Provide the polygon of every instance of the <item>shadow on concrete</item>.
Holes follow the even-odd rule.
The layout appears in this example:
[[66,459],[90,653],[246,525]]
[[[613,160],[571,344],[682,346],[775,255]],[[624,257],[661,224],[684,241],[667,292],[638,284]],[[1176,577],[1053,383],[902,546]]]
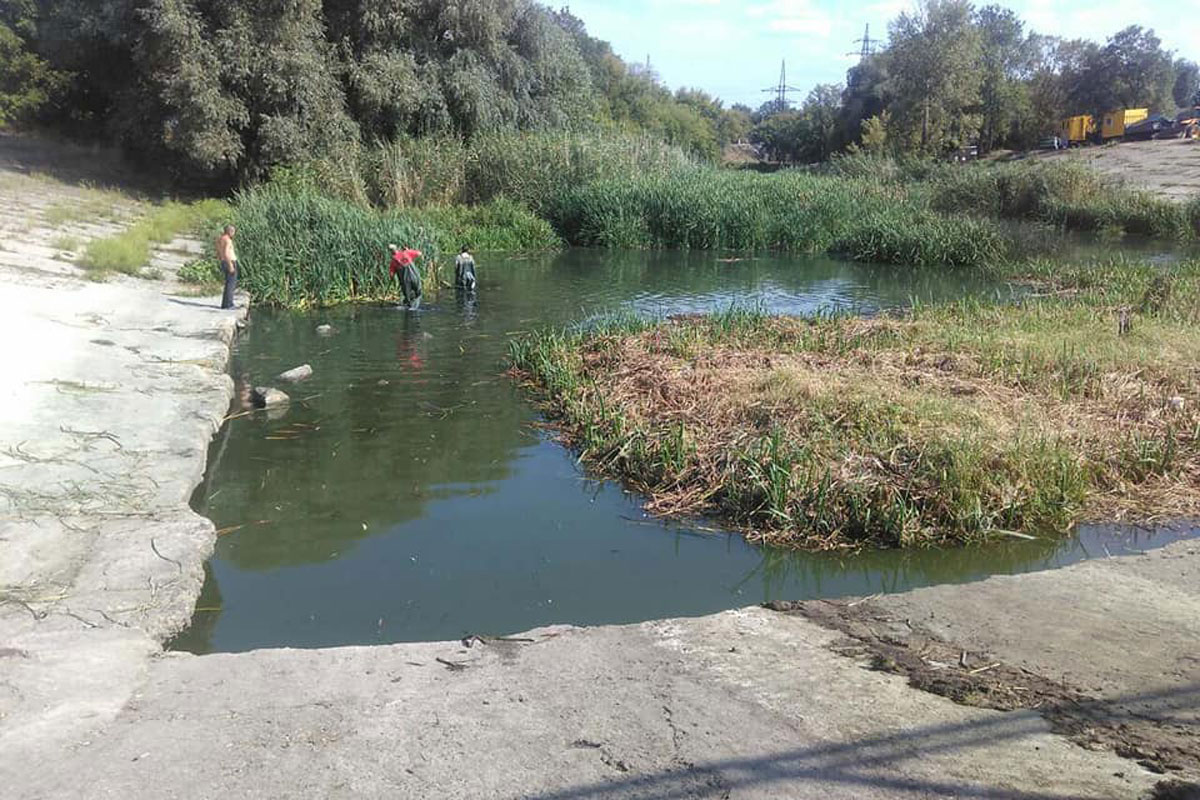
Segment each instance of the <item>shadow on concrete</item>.
[[[990,712],[984,718],[962,723],[917,726],[883,736],[778,751],[764,755],[694,763],[679,755],[679,767],[527,796],[543,800],[574,800],[580,798],[652,797],[665,799],[704,796],[727,797],[738,791],[775,786],[794,797],[817,797],[820,784],[846,786],[851,797],[856,786],[865,791],[882,791],[896,797],[1017,798],[1021,800],[1080,800],[1094,796],[1076,791],[1066,794],[1045,790],[1018,790],[1010,786],[977,784],[909,775],[914,771],[937,772],[937,760],[954,752],[961,756],[972,750],[1045,733],[1050,727],[1041,714],[1060,710]],[[1114,698],[1107,702],[1095,701],[1087,713],[1099,716],[1099,706],[1110,704],[1124,708],[1132,706],[1144,712],[1157,708],[1159,718],[1176,718],[1182,709],[1194,716],[1200,705],[1200,685]],[[1012,756],[1013,777],[1027,772],[1019,756]],[[991,755],[982,751],[976,756],[982,761]],[[806,793],[804,784],[815,784]],[[1195,784],[1178,784],[1190,788]]]
[[222,309],[220,303],[220,298],[218,297],[213,300],[206,302],[195,300],[182,299],[177,297],[167,297],[168,301],[175,304],[224,312],[233,310],[231,309]]

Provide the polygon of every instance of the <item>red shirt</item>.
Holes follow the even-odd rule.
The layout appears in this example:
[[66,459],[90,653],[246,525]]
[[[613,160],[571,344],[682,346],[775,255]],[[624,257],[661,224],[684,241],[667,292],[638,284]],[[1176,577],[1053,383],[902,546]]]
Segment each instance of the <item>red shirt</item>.
[[392,257],[389,270],[390,275],[394,276],[405,267],[414,263],[416,259],[422,256],[421,251],[412,249],[396,250]]

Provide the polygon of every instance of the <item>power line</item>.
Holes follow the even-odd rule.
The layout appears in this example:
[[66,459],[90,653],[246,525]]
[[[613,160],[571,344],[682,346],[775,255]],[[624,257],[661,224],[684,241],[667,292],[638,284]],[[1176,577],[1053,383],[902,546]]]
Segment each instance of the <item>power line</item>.
[[[860,49],[857,53],[860,57],[864,61],[874,54],[877,46],[882,44],[882,40],[876,39],[871,39],[869,23],[865,25],[864,36],[860,39],[854,40],[855,44],[861,45]],[[846,54],[850,56],[857,54],[852,52]]]
[[778,85],[761,90],[764,92],[776,94],[776,102],[778,110],[783,110],[789,107],[788,95],[797,92],[801,92],[804,90],[787,85],[786,72],[786,61],[781,62],[781,71]]

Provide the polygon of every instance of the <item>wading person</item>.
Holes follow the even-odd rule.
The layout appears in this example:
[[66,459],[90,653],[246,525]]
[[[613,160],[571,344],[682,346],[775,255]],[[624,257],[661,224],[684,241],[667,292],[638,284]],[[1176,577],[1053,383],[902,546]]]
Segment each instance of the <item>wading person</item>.
[[421,251],[410,249],[401,250],[394,245],[388,245],[392,255],[389,270],[391,277],[399,276],[399,280],[406,307],[411,310],[419,308],[422,292],[421,285],[422,281],[420,273],[415,265],[415,261],[422,255]]
[[458,289],[469,291],[474,291],[476,287],[475,260],[465,245],[455,260],[455,284]]
[[224,288],[221,309],[234,309],[234,294],[237,282],[238,263],[234,241],[236,227],[228,224],[216,242],[216,254],[224,276]]

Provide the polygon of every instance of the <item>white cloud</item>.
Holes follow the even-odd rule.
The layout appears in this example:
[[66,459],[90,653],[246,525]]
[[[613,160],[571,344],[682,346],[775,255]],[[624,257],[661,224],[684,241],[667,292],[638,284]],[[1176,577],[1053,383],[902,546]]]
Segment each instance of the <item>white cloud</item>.
[[778,33],[785,33],[809,36],[829,36],[833,29],[833,20],[830,15],[818,7],[810,0],[775,0],[752,6],[748,9],[748,16],[757,19],[765,19],[767,30]]

